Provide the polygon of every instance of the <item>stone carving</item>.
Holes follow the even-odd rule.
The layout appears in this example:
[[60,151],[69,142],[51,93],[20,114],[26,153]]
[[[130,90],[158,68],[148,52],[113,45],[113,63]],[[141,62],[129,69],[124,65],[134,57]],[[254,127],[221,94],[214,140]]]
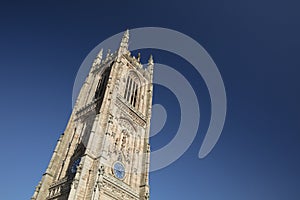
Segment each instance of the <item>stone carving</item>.
[[97,180],[95,185],[94,187],[94,191],[95,193],[98,187],[98,191],[100,191],[100,187],[101,188],[105,186],[105,183],[103,181],[103,175],[105,174],[104,165],[101,165],[99,169],[98,170]]
[[134,112],[130,107],[129,109],[129,105],[127,105],[119,98],[121,97],[117,97],[116,102],[116,106],[120,108],[123,112],[127,114],[127,118],[128,116],[132,121],[140,126],[145,128],[146,122],[145,117],[140,113]]
[[71,180],[68,179],[68,177],[66,177],[62,179],[57,181],[50,186],[48,195],[46,199],[47,200],[54,199],[65,194],[70,190]]
[[133,191],[131,191],[127,188],[123,188],[125,187],[121,185],[116,182],[109,182],[113,180],[106,180],[105,183],[106,183],[104,187],[105,193],[110,196],[112,196],[116,198],[124,200],[124,199],[133,200],[139,200],[138,198],[138,194],[137,194]]
[[146,192],[144,198],[146,199],[144,200],[149,200],[150,196],[148,192]]
[[130,119],[124,117],[120,117],[119,121],[119,125],[124,128],[128,130],[128,132],[133,133],[131,132],[136,132],[136,128],[130,120]]
[[98,100],[97,101],[93,101],[81,108],[76,112],[76,117],[75,121],[84,116],[85,116],[96,109]]
[[130,164],[131,158],[131,154],[132,148],[130,147],[128,147],[126,151],[126,153],[124,157],[125,157],[125,161],[129,164]]
[[81,174],[82,168],[82,163],[80,163],[77,168],[77,169],[74,179],[72,183],[72,186],[76,189],[77,189],[79,181],[79,179]]

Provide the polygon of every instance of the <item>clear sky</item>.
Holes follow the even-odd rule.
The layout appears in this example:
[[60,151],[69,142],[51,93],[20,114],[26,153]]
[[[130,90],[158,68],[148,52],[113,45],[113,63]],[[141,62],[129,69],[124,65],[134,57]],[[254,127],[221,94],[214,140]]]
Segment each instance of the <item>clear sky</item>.
[[[300,23],[299,2],[290,0],[281,1],[277,0],[181,1],[176,0],[170,1],[102,1],[0,1],[0,88],[1,94],[0,131],[1,135],[0,146],[1,155],[0,174],[0,199],[6,200],[29,199],[46,168],[59,135],[63,132],[72,109],[72,90],[77,71],[86,55],[99,43],[109,37],[126,29],[148,26],[164,27],[179,31],[193,38],[203,46],[215,61],[223,78],[228,98],[228,112],[222,136],[212,152],[203,160],[198,159],[198,152],[210,119],[210,102],[208,92],[203,80],[188,63],[172,54],[157,50],[153,51],[155,61],[169,65],[181,71],[190,82],[197,94],[201,109],[200,129],[194,142],[181,158],[168,167],[150,174],[151,199],[156,200],[172,199],[227,200],[298,200],[300,196],[300,105],[300,86],[299,82],[300,62]],[[166,88],[155,86],[154,102],[163,104],[171,116],[163,130],[151,139],[153,151],[165,145],[174,137],[178,122],[178,105],[172,94]],[[143,61],[147,60],[150,50],[141,55]]]

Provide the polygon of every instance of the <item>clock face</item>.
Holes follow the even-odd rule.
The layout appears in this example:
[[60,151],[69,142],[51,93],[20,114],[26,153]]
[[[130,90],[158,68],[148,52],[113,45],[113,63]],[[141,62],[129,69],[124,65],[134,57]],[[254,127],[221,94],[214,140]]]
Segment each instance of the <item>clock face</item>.
[[120,162],[116,162],[113,167],[113,171],[116,178],[117,177],[119,179],[123,179],[125,175],[125,169],[124,165]]
[[81,160],[81,158],[78,158],[78,159],[74,161],[71,167],[71,173],[74,173],[72,174],[76,173],[78,166]]

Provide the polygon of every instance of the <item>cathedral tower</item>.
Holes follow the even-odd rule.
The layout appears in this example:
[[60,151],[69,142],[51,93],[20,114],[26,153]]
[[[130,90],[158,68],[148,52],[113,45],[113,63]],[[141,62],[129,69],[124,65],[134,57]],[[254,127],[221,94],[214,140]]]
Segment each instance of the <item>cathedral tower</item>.
[[92,65],[89,73],[81,89],[64,133],[60,136],[49,164],[31,199],[36,200],[141,200],[149,199],[149,159],[150,153],[149,138],[152,98],[152,90],[153,62],[151,55],[148,63],[144,68],[140,61],[140,54],[136,58],[130,54],[128,47],[129,33],[127,29],[123,36],[118,50],[114,53],[108,52],[105,58],[103,58],[103,50],[99,52]]

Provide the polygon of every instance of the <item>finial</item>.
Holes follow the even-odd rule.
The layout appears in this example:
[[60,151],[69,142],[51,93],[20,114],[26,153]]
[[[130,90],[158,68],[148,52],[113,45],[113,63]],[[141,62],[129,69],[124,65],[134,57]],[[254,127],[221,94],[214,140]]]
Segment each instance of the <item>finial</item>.
[[121,46],[128,48],[129,34],[129,29],[127,29],[124,33],[122,39],[120,47],[123,47]]
[[137,61],[140,62],[141,54],[139,53],[138,52]]
[[125,36],[128,40],[129,38],[129,29],[128,29],[124,32],[123,39]]
[[109,49],[108,48],[106,57],[107,59],[110,55],[111,50]]
[[99,58],[100,58],[101,61],[103,54],[103,49],[102,47],[97,56]]
[[119,50],[118,52],[119,56],[123,54],[128,53],[128,49],[129,35],[129,29],[128,29],[124,32],[120,45]]
[[103,49],[101,49],[97,55],[94,61],[93,65],[96,66],[94,65],[99,65],[101,62],[103,54]]
[[150,75],[150,79],[152,80],[153,76],[153,68],[154,66],[153,57],[154,56],[150,55],[148,62],[147,70]]
[[153,58],[152,54],[151,54],[148,61],[148,65],[153,65]]

